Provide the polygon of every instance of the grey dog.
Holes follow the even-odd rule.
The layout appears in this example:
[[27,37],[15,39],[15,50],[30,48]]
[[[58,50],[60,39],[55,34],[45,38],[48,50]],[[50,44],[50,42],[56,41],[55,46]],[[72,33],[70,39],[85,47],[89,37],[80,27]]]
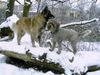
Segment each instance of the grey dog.
[[62,49],[61,45],[62,41],[69,41],[71,44],[73,51],[74,54],[76,54],[77,50],[77,46],[76,48],[77,44],[77,43],[80,38],[80,36],[83,37],[81,36],[85,36],[91,33],[91,30],[87,30],[81,33],[83,35],[79,35],[81,34],[76,31],[72,29],[70,29],[60,28],[60,24],[56,21],[51,19],[51,20],[48,21],[47,26],[47,30],[51,32],[53,45],[52,46],[50,50],[51,51],[53,51],[56,45],[57,42],[58,44],[58,49],[57,53],[60,54]]

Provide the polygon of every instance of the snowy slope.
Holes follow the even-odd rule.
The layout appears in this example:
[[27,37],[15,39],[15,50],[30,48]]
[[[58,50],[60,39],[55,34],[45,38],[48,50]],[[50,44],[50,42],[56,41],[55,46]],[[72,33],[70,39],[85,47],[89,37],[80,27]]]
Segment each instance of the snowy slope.
[[[93,65],[100,65],[100,57],[99,59],[100,55],[100,52],[98,51],[79,51],[75,56],[73,55],[74,54],[63,50],[59,56],[56,52],[56,50],[52,52],[50,52],[48,48],[38,47],[34,47],[36,48],[31,47],[30,43],[27,42],[25,38],[24,40],[23,38],[22,45],[17,45],[17,43],[13,41],[7,42],[0,42],[0,48],[4,50],[8,50],[12,51],[12,50],[19,53],[25,53],[25,51],[29,49],[30,51],[33,55],[33,56],[37,57],[43,55],[43,53],[47,53],[47,57],[48,61],[52,61],[56,63],[60,63],[60,64],[65,70],[66,74],[71,75],[71,73],[70,69],[73,70],[74,70],[74,72],[78,73],[87,71],[87,67]],[[8,68],[4,66],[2,66],[6,63],[4,63],[4,58],[5,60],[4,56],[0,55],[0,62],[1,62],[0,66],[6,69]],[[6,64],[8,66],[9,70],[11,67],[14,71],[13,72],[17,69],[18,71],[18,68],[14,66]],[[75,58],[73,62],[72,63],[68,60],[72,58],[72,57],[74,56],[74,58]],[[95,45],[97,46],[98,49],[99,47],[99,45]],[[0,71],[1,72],[4,72],[2,71],[1,70],[0,68]],[[87,46],[85,42],[84,45],[85,45]],[[2,75],[1,73],[0,75]],[[6,73],[5,75],[7,75]],[[28,43],[25,43],[26,42]]]

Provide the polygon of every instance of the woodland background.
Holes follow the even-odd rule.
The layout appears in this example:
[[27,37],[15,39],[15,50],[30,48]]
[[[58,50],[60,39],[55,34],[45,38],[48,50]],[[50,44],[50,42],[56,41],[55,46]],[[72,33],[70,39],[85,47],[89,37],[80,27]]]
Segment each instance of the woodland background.
[[[56,59],[56,65],[54,69],[55,71],[57,66],[59,68],[59,64],[61,65],[62,65],[62,67],[60,65],[60,70],[56,69],[59,71],[62,71],[61,74],[64,70],[61,68],[64,67],[65,71],[68,71],[65,73],[69,73],[67,72],[73,73],[73,71],[77,72],[77,71],[81,73],[79,74],[74,74],[77,75],[88,75],[85,73],[93,71],[100,70],[100,66],[97,66],[100,61],[100,59],[98,58],[100,55],[99,53],[100,41],[100,4],[98,4],[98,1],[100,0],[23,0],[23,3],[19,1],[22,1],[20,0],[12,0],[2,1],[0,0],[0,24],[4,22],[8,17],[14,15],[12,14],[16,14],[19,18],[22,17],[29,17],[33,16],[39,12],[47,5],[57,21],[62,24],[66,24],[73,23],[74,25],[70,25],[66,27],[71,28],[77,30],[75,31],[81,32],[88,29],[92,31],[92,32],[90,35],[83,39],[82,40],[80,43],[81,47],[80,45],[79,49],[84,52],[80,52],[73,57],[75,57],[75,61],[69,62],[69,60],[71,56],[71,54],[64,54],[69,52],[63,52],[63,50],[61,55],[59,55],[54,52],[50,52],[48,48],[39,48],[41,47],[33,48],[31,47],[25,42],[23,42],[24,45],[19,46],[14,43],[10,40],[11,41],[0,41],[0,53],[9,57],[13,60],[9,60],[8,63],[16,65],[17,62],[17,66],[20,61],[21,65],[20,63],[19,65],[23,66],[23,61],[25,65],[29,67],[30,65],[33,66],[34,61],[36,61],[35,65],[36,67],[37,65],[41,68],[42,67],[42,68],[46,67],[47,70],[51,68],[47,66],[40,66],[42,62],[42,65],[45,65],[44,62],[48,65],[48,61],[47,58],[49,59],[50,63],[49,65],[53,64],[52,63],[51,61],[55,62]],[[12,36],[11,34],[13,33],[10,29],[9,27],[5,27],[1,29],[0,30],[0,38],[4,38],[6,36]],[[28,61],[29,63],[26,62],[27,57],[31,57],[24,53],[27,49],[31,51],[33,54],[34,55],[38,55],[38,56],[33,58],[33,59],[30,64],[30,58]],[[81,22],[90,20],[92,19],[97,19],[99,20],[95,21],[89,23],[83,24]],[[90,60],[96,62],[96,66],[93,62],[92,66],[90,63],[92,62],[89,62]],[[80,25],[74,24],[75,22],[80,22],[80,24]],[[71,67],[74,66],[76,68],[72,70]],[[93,55],[94,59],[90,59]],[[1,55],[0,58],[1,58],[4,60]],[[36,64],[39,61],[40,64]],[[55,57],[54,60],[51,58]],[[17,53],[20,52],[24,54]],[[16,59],[21,59],[21,61],[19,60]],[[9,74],[4,74],[7,75],[11,75]],[[14,59],[12,58],[13,56],[14,58]],[[85,65],[83,63],[84,61]],[[86,71],[83,71],[85,69]],[[3,73],[2,71],[1,75]],[[68,74],[68,75],[72,75],[70,74]],[[23,57],[18,57],[21,56]],[[39,60],[36,59],[38,58]],[[2,61],[1,59],[0,62]],[[55,64],[54,62],[53,65]],[[24,40],[26,41],[26,39]],[[25,61],[24,59],[25,57]],[[58,65],[58,61],[59,63]],[[86,65],[88,64],[88,66]],[[82,70],[83,72],[81,72]],[[31,73],[30,75],[32,75]],[[60,75],[59,73],[58,75]],[[85,59],[86,58],[88,59]],[[59,58],[59,61],[58,60]],[[99,61],[96,61],[97,60]],[[64,61],[66,62],[63,62]],[[87,61],[87,64],[86,63]],[[71,63],[71,66],[70,65]],[[86,69],[85,68],[86,66]]]
[[[72,22],[78,22],[86,20],[91,20],[89,19],[98,18],[99,20],[100,16],[100,4],[98,4],[99,0],[24,0],[24,1],[22,4],[20,1],[16,0],[7,0],[6,2],[4,1],[0,1],[0,23],[1,23],[6,20],[5,19],[13,14],[15,14],[19,17],[25,16],[29,16],[30,17],[34,15],[38,12],[40,12],[43,8],[43,7],[47,5],[51,11],[55,16],[57,21],[62,24],[64,24]],[[93,31],[93,33],[89,36],[91,37],[84,40],[89,41],[100,41],[100,36],[99,38],[100,32],[100,21],[96,22],[94,22],[84,25],[76,26],[78,25],[73,26],[69,26],[69,27],[74,29],[80,32],[81,32],[86,29],[89,29]]]

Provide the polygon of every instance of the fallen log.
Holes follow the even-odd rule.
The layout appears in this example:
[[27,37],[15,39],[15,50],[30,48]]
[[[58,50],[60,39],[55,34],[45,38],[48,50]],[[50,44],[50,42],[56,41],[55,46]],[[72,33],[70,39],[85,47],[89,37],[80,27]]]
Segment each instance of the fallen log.
[[11,51],[7,51],[6,49],[6,51],[2,50],[1,49],[0,54],[6,55],[4,56],[8,57],[6,61],[7,63],[15,65],[22,68],[33,68],[38,70],[42,70],[44,72],[51,71],[57,74],[57,73],[61,73],[59,74],[64,73],[64,69],[57,63],[52,62],[48,62],[45,58],[46,58],[46,54],[43,55],[38,58],[40,59],[36,59],[34,56],[33,58],[31,53],[29,54],[30,53],[23,54]]
[[[37,59],[36,57],[32,57],[31,53],[26,54],[28,53],[26,53],[24,54],[11,51],[6,51],[8,50],[5,51],[1,50],[0,53],[1,54],[5,55],[7,57],[6,62],[10,64],[12,64],[19,67],[24,68],[33,68],[37,70],[40,70],[44,72],[51,71],[57,74],[61,74],[64,73],[64,69],[60,66],[60,64],[52,62],[48,62],[48,60],[46,60],[46,53],[41,56]],[[91,65],[93,66],[88,66],[88,68],[86,72],[81,73],[81,75],[85,75],[89,72],[92,72],[100,70],[100,66],[96,65]],[[76,72],[75,74],[71,74],[74,75],[78,75]]]

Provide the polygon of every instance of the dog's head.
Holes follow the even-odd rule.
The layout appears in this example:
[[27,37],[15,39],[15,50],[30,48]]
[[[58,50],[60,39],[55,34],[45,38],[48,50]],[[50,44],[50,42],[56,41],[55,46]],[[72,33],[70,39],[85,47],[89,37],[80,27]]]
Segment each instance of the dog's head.
[[55,17],[48,8],[46,5],[45,7],[42,11],[41,13],[43,14],[47,21],[50,19],[55,18]]
[[49,20],[47,23],[47,30],[50,31],[52,32],[50,33],[54,33],[58,31],[60,26],[60,25],[57,21],[53,20]]

